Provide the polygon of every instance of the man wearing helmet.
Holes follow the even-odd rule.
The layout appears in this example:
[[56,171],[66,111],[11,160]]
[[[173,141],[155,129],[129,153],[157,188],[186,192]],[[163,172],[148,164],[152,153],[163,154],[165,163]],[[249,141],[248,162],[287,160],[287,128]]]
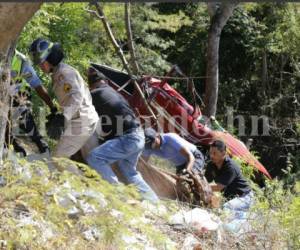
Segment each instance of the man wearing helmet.
[[92,103],[89,91],[83,79],[77,70],[70,66],[62,62],[64,55],[63,51],[58,43],[52,43],[46,40],[39,38],[34,41],[29,48],[29,52],[33,62],[41,68],[44,73],[51,74],[53,90],[63,111],[65,129],[53,153],[53,156],[58,157],[70,157],[80,150],[89,138],[94,132],[99,118]]

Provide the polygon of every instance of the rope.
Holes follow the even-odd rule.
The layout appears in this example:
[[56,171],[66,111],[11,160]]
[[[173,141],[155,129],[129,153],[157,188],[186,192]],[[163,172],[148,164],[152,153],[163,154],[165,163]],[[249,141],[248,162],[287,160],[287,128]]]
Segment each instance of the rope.
[[156,76],[155,75],[151,76],[151,77],[159,79],[168,79],[173,80],[171,79],[176,80],[182,80],[197,79],[205,79],[210,78],[205,76],[193,77],[179,77],[163,76]]

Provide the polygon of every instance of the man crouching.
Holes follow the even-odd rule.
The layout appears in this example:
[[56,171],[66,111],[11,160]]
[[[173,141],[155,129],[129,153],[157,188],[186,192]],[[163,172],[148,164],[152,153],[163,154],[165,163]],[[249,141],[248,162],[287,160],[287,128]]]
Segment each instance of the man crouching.
[[224,196],[228,201],[223,205],[223,208],[233,211],[247,211],[253,203],[253,193],[249,185],[246,180],[242,175],[239,167],[237,163],[228,156],[226,152],[226,146],[224,142],[219,140],[216,140],[211,144],[210,149],[210,154],[211,164],[208,164],[206,172],[206,177],[209,182],[215,181],[215,184],[209,184],[214,192],[222,192]]

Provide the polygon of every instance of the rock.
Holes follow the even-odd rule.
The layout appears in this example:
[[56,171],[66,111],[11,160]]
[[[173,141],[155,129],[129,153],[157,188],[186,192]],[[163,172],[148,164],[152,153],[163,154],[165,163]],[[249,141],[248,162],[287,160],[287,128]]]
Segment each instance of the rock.
[[134,236],[124,235],[123,234],[122,239],[124,242],[126,247],[124,248],[127,250],[137,250],[141,249],[146,250],[156,250],[158,249],[150,245],[146,236],[136,233],[138,234],[134,234]]
[[31,216],[31,214],[29,210],[25,205],[26,204],[17,203],[19,204],[16,204],[13,211],[14,211],[14,216],[15,214],[16,218],[21,218]]
[[67,213],[69,217],[69,218],[74,219],[76,219],[80,213],[80,210],[76,207],[75,206],[71,207],[70,209],[68,209]]
[[[77,200],[75,197],[70,194],[67,194],[63,196],[62,197],[58,195],[57,196],[56,194],[54,199],[57,201],[56,203],[61,206],[65,208],[67,208],[75,204],[76,204]],[[75,198],[75,202],[74,200]]]
[[[112,233],[117,236],[112,243],[118,249],[126,248],[130,250],[137,249],[145,249],[149,250],[160,249],[177,249],[176,238],[170,240],[168,232],[161,231],[161,227],[165,222],[163,215],[167,215],[167,207],[161,204],[154,204],[146,202],[135,201],[136,197],[126,185],[121,192],[105,182],[77,175],[72,172],[54,170],[53,172],[48,170],[47,163],[36,161],[32,162],[22,159],[16,159],[6,163],[6,169],[0,177],[0,185],[2,180],[6,188],[0,189],[2,206],[0,212],[5,215],[1,217],[2,226],[0,230],[8,230],[12,233],[1,240],[7,240],[7,245],[13,242],[17,247],[21,246],[27,249],[37,249],[42,246],[48,249],[53,249],[54,244],[66,245],[73,249],[80,249],[88,241],[97,241],[90,246],[109,241]],[[6,180],[14,184],[7,186]],[[106,218],[101,217],[110,212]],[[60,164],[68,164],[67,161]]]
[[87,197],[96,199],[99,204],[100,207],[103,208],[107,206],[108,204],[103,194],[102,194],[98,192],[96,192],[92,190],[85,190],[82,194]]
[[130,225],[135,226],[139,225],[141,223],[146,224],[150,224],[152,222],[151,219],[147,218],[144,216],[136,218],[135,218],[130,221]]
[[155,215],[162,216],[167,214],[167,210],[165,206],[161,204],[154,204],[147,200],[143,200],[141,204],[141,206],[145,209],[145,213],[149,215]]
[[188,211],[181,211],[174,215],[170,218],[170,224],[174,225],[175,227],[180,228],[186,227],[191,228],[197,232],[197,233],[210,231],[214,231],[218,229],[220,222],[218,218],[212,214],[208,213],[205,209],[196,208],[195,209]]
[[2,176],[0,176],[0,187],[4,187],[7,183],[5,178]]
[[54,237],[55,237],[55,235],[52,228],[50,224],[45,222],[46,221],[40,221],[35,219],[31,216],[21,216],[16,225],[16,227],[18,227],[22,228],[28,226],[30,226],[38,229],[40,234],[39,235],[39,241],[44,242]]
[[5,240],[0,240],[0,249],[7,249],[7,241]]
[[185,238],[181,249],[184,250],[202,250],[201,245],[199,241],[194,235],[190,234],[188,234],[186,238]]
[[123,237],[121,237],[124,242],[126,245],[126,246],[138,243],[139,242],[135,236],[123,235],[121,236]]
[[80,207],[84,214],[95,213],[98,211],[95,207],[87,202],[83,201],[84,200],[79,200],[79,202],[78,202]]
[[123,217],[123,213],[122,213],[119,211],[115,209],[112,209],[110,212],[110,213],[114,218],[121,219]]
[[88,240],[89,241],[94,241],[99,240],[102,236],[101,232],[96,228],[94,227],[92,228],[91,228],[83,232],[82,232],[84,239]]

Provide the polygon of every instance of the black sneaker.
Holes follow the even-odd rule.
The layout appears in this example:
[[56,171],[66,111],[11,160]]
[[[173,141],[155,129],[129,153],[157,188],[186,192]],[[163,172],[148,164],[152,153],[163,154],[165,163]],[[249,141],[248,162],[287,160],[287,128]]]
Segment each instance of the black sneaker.
[[23,156],[24,157],[28,156],[27,155],[27,154],[24,148],[17,143],[13,143],[13,147],[15,152],[17,153],[21,153]]
[[40,141],[35,142],[39,150],[39,151],[41,154],[46,152],[48,151],[49,153],[49,148],[48,144],[44,141],[42,140],[38,140]]

